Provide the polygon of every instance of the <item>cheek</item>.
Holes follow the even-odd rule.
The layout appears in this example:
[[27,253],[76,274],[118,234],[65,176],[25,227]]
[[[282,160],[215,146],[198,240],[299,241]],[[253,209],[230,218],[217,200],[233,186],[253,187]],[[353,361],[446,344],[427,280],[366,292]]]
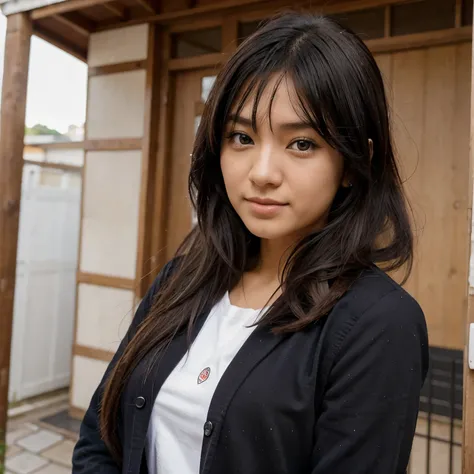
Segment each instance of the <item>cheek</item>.
[[317,160],[310,162],[305,166],[300,169],[298,175],[294,177],[292,185],[296,199],[295,205],[302,207],[301,211],[306,212],[313,208],[315,212],[323,212],[329,208],[341,184],[343,176],[343,169],[342,160],[337,156],[331,156],[329,153],[326,159]]
[[239,169],[238,164],[228,153],[222,152],[221,157],[220,163],[226,191],[232,203],[234,196],[238,193],[239,187]]

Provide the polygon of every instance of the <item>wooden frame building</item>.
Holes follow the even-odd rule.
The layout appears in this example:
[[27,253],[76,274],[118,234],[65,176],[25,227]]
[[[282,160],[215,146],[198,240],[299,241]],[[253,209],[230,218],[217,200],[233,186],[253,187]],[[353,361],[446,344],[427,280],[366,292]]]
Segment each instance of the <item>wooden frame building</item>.
[[[471,86],[473,0],[332,0],[328,1],[250,0],[0,0],[0,5],[8,18],[1,116],[0,161],[0,431],[5,425],[11,322],[13,304],[25,110],[30,38],[33,33],[89,64],[89,72],[79,269],[77,275],[77,306],[70,403],[72,415],[81,416],[133,313],[130,308],[135,307],[154,277],[192,225],[193,218],[187,196],[187,169],[196,125],[217,70],[238,44],[258,27],[259,22],[281,9],[295,6],[336,16],[360,33],[375,56],[383,73],[391,106],[395,142],[413,212],[417,240],[415,268],[406,288],[420,301],[428,320],[431,346],[446,353],[462,353],[465,347],[468,322],[474,322],[474,310],[468,311],[472,194],[472,158],[469,147],[473,131],[471,120]],[[474,376],[464,363],[464,473],[474,472]]]

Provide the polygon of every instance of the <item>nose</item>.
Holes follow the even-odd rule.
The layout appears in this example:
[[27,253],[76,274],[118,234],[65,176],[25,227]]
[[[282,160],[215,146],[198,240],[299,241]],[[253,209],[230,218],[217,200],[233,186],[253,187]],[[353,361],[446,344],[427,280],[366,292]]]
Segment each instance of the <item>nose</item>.
[[271,145],[267,144],[268,145],[262,145],[258,151],[256,149],[255,157],[249,175],[249,179],[255,186],[260,187],[270,186],[277,187],[281,184],[283,175],[278,160],[277,154]]

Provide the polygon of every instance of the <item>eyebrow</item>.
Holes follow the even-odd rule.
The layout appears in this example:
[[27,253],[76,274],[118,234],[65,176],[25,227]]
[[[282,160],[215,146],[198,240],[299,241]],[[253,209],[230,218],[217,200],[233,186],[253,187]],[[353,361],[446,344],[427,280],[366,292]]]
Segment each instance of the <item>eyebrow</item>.
[[[286,123],[278,124],[278,128],[282,130],[295,131],[302,130],[313,129],[312,125],[308,122],[298,121],[300,122],[290,122]],[[243,126],[252,127],[252,120],[235,114],[230,114],[228,118],[227,123],[232,122]]]

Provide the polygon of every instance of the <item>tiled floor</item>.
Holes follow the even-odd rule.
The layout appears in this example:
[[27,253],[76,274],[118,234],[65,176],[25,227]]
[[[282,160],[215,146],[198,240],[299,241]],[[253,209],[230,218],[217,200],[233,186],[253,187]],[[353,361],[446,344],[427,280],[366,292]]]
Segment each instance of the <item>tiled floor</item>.
[[[430,462],[429,469],[430,474],[450,474],[450,446],[449,442],[450,436],[450,425],[444,421],[433,419],[431,427],[431,436],[444,440],[442,441],[436,441],[432,440],[430,446],[429,458]],[[411,469],[408,474],[423,474],[427,473],[428,446],[426,439],[419,436],[415,436],[411,456]],[[454,446],[452,452],[452,474],[461,474],[461,458],[462,452],[460,446]],[[416,432],[425,436],[427,433],[427,421],[421,415],[418,420]],[[458,443],[462,443],[462,429],[459,422],[454,426],[453,435],[454,442]]]
[[[72,453],[77,437],[77,431],[78,423],[73,420],[67,420],[67,400],[65,402],[37,410],[20,417],[15,418],[9,421],[7,435],[6,474],[70,474]],[[59,423],[52,424],[43,422],[51,420]]]
[[[67,412],[67,399],[60,403],[55,403],[48,408],[43,408],[9,421],[7,435],[6,474],[70,474],[72,452],[77,439],[77,435],[80,423],[68,417]],[[432,441],[430,452],[430,474],[449,474],[449,442]],[[427,452],[427,440],[415,435],[411,459],[410,474],[426,474]],[[441,420],[433,420],[431,428],[432,436],[448,441],[450,436],[450,426]],[[461,447],[453,447],[453,474],[461,474]],[[417,427],[417,433],[427,434],[427,422],[421,415]],[[453,429],[454,441],[460,443],[463,435],[459,424]]]

